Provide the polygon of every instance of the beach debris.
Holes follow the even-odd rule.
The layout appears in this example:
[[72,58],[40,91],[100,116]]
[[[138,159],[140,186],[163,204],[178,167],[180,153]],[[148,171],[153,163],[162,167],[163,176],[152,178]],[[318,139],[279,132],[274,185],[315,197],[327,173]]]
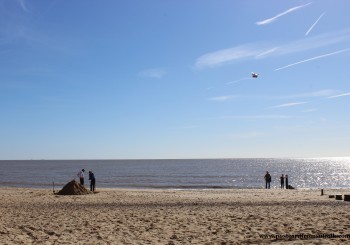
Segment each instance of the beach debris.
[[92,193],[88,190],[82,185],[74,180],[73,180],[69,182],[56,194],[61,195],[84,195]]
[[350,201],[350,195],[344,194],[344,201]]
[[335,198],[335,195],[329,195],[329,198]]
[[171,239],[178,239],[177,235],[173,234],[170,238]]
[[335,199],[338,200],[342,200],[342,195],[335,195]]

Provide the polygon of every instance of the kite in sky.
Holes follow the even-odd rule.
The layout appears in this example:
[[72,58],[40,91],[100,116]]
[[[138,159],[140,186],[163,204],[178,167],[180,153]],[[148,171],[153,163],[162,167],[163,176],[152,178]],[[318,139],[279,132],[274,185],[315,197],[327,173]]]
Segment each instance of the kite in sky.
[[252,78],[258,78],[259,74],[252,72],[251,76],[252,74]]

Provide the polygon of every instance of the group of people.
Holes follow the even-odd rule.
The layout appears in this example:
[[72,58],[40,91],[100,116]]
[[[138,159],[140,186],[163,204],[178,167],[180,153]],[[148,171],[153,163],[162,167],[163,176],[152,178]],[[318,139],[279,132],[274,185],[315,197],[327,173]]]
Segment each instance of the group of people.
[[[288,175],[286,175],[282,174],[280,178],[280,183],[281,189],[287,188],[285,189],[290,189],[290,185],[288,183]],[[90,189],[90,191],[95,191],[95,187],[96,181],[94,174],[92,171],[89,171]],[[267,170],[266,173],[264,177],[265,181],[265,187],[266,189],[270,189],[270,184],[272,180],[270,173]],[[79,177],[81,186],[82,185],[84,185],[84,175],[85,169],[80,170],[77,175]]]
[[[289,189],[290,187],[290,185],[288,183],[288,175],[286,175],[282,174],[280,178],[280,181],[281,189],[285,189],[283,188]],[[266,189],[270,189],[270,184],[272,179],[270,174],[267,170],[266,173],[264,177],[265,181],[265,187]]]
[[[89,171],[90,188],[90,191],[95,191],[95,187],[96,181],[94,174],[92,171]],[[84,186],[84,175],[85,169],[82,169],[82,170],[78,172],[77,176],[79,177],[80,183],[80,184]]]
[[288,179],[288,175],[283,176],[285,175],[283,173],[280,178],[281,189],[285,189],[283,188],[289,189]]

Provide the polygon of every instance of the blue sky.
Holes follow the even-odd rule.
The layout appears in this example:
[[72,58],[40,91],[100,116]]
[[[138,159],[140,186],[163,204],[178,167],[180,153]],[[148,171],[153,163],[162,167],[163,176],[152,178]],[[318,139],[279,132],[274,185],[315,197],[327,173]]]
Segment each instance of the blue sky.
[[[165,0],[135,1],[52,1],[0,0],[0,159],[96,159],[271,157],[349,157],[350,129],[348,108],[350,104],[349,64],[350,58],[350,2],[346,0],[288,1],[266,0],[228,0],[218,1],[210,0],[173,1]],[[251,72],[260,73],[257,79],[251,78]]]

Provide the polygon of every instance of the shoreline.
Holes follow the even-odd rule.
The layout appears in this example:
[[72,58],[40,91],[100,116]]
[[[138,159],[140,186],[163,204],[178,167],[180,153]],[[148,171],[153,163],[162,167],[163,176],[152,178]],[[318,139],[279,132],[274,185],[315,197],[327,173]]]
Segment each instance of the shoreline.
[[[333,198],[327,198],[331,194],[350,194],[350,190],[340,189],[327,189],[324,196],[320,196],[320,190],[242,189],[179,190],[99,188],[95,194],[66,196],[54,195],[50,189],[0,187],[0,209],[2,216],[0,227],[2,243],[13,244],[23,243],[28,244],[46,243],[73,244],[232,244],[268,244],[272,242],[288,243],[309,244],[349,242],[350,238],[339,238],[319,237],[325,234],[346,235],[350,229],[348,222],[350,215],[347,211],[350,206],[350,202],[338,201]],[[291,237],[297,234],[305,234],[314,238]],[[277,235],[289,235],[284,237],[276,238]]]
[[[276,190],[295,191],[299,190],[301,191],[305,190],[316,191],[320,191],[322,188],[324,191],[333,190],[350,190],[350,187],[305,187],[290,189],[281,189],[278,187],[272,187],[269,189],[262,187],[220,187],[216,186],[210,187],[212,186],[200,187],[102,187],[96,186],[97,191],[98,190],[154,190],[175,190],[184,191],[189,190],[187,191],[206,190],[210,191],[213,190]],[[45,190],[52,190],[53,188],[52,186],[42,187],[38,187],[16,186],[0,186],[0,190],[3,189],[22,189]],[[63,188],[64,185],[55,185],[54,190],[58,191]],[[87,189],[91,188],[88,183],[83,186]]]

